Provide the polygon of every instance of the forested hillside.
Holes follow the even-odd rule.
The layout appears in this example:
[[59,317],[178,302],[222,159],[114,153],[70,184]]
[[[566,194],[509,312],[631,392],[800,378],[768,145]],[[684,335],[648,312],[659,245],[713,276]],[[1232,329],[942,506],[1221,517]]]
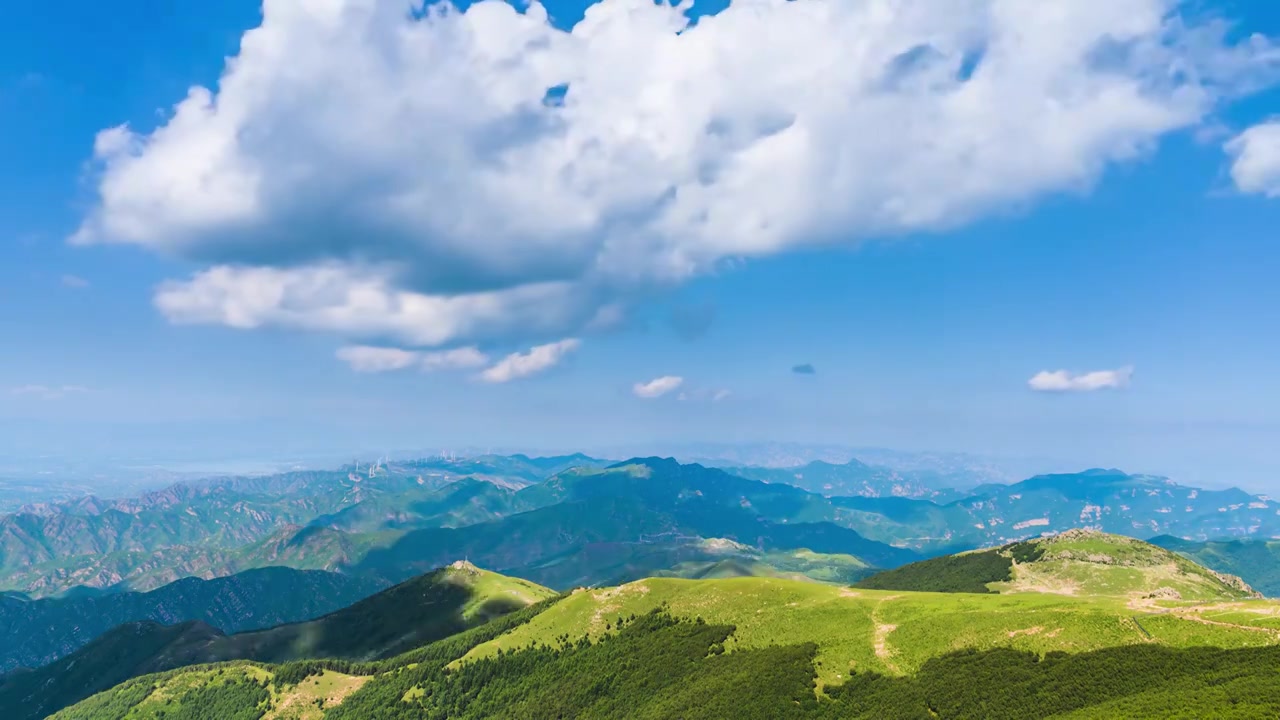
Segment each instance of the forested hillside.
[[[1268,717],[1280,711],[1280,646],[1227,651],[1215,648],[1182,649],[1136,644],[1071,655],[999,649],[942,654],[907,676],[855,670],[841,682],[819,686],[817,645],[804,642],[747,649],[735,646],[736,626],[675,617],[657,609],[647,614],[617,617],[596,641],[564,637],[450,667],[472,647],[497,633],[485,628],[382,663],[210,667],[144,677],[57,714],[61,720],[102,720],[132,715],[202,720],[214,717],[258,718],[303,705],[312,716],[337,719],[398,718],[708,718],[991,718]],[[500,630],[520,627],[515,621]]]
[[187,578],[146,593],[127,592],[31,601],[0,597],[0,636],[9,640],[0,645],[0,675],[19,667],[36,668],[69,654],[111,628],[129,622],[150,621],[166,625],[196,620],[229,634],[307,620],[335,611],[383,589],[386,584],[373,578],[270,567],[210,580]]
[[235,660],[281,662],[309,658],[336,658],[351,661],[365,661],[388,657],[479,625],[554,596],[551,591],[526,581],[496,575],[460,561],[451,566],[390,588],[341,610],[309,622],[282,625],[265,630],[227,635],[205,624],[191,621],[169,626],[151,622],[131,623],[117,627],[70,655],[42,668],[0,676],[0,717],[33,720],[132,677],[197,664]]

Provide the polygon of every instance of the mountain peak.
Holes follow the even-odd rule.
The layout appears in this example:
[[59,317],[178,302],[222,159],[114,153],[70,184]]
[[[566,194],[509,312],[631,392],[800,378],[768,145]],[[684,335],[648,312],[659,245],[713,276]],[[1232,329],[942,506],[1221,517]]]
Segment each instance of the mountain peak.
[[478,567],[466,560],[456,560],[447,567],[451,570],[466,572],[467,574],[477,575],[481,572]]
[[1224,576],[1165,549],[1137,539],[1081,528],[997,547],[926,560],[872,576],[857,585],[870,589],[989,593],[1042,593],[1068,595],[1127,597],[1132,603],[1158,598],[1214,601],[1235,600],[1258,595],[1247,584],[1233,576]]
[[683,465],[673,457],[667,457],[651,456],[649,457],[635,457],[609,466],[610,469],[637,465],[651,468],[657,470],[677,470]]

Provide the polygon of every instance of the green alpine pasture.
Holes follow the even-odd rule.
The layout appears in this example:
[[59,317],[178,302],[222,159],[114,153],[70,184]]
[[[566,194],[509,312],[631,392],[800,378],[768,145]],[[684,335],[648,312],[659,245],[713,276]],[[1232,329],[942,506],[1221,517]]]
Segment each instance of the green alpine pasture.
[[[1074,532],[919,563],[869,578],[858,587],[766,576],[750,566],[737,577],[653,577],[604,588],[583,588],[560,595],[461,563],[447,571],[484,586],[478,597],[517,593],[522,607],[482,624],[483,604],[475,606],[470,628],[397,655],[358,653],[275,664],[234,662],[196,666],[135,678],[59,712],[58,720],[248,718],[438,720],[461,718],[786,718],[984,718],[1275,717],[1280,706],[1280,602],[1258,598],[1244,582],[1206,570],[1180,556],[1136,540],[1093,532]],[[347,630],[386,625],[362,622]]]
[[526,624],[471,651],[462,662],[539,643],[553,643],[557,637],[603,636],[619,618],[665,606],[671,614],[737,627],[725,649],[764,647],[809,642],[816,643],[818,672],[821,683],[838,683],[851,672],[871,671],[896,675],[915,672],[930,658],[961,649],[1012,648],[1042,654],[1055,651],[1080,652],[1129,644],[1156,643],[1173,647],[1210,646],[1224,648],[1252,647],[1280,642],[1280,604],[1264,600],[1239,600],[1219,607],[1230,608],[1234,622],[1206,623],[1202,612],[1189,612],[1157,602],[1137,610],[1123,597],[1091,597],[1034,593],[1000,594],[928,593],[851,589],[772,578],[743,578],[695,581],[654,577],[615,588],[577,591]]

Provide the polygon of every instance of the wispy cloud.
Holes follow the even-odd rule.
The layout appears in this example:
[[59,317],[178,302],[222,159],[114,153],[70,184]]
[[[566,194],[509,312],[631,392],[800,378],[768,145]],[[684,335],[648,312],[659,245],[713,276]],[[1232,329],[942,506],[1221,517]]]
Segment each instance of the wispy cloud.
[[804,364],[799,364],[792,367],[792,372],[795,374],[808,375],[812,375],[816,374],[816,368],[811,364],[806,363]]
[[1083,373],[1074,373],[1066,370],[1048,371],[1041,371],[1028,380],[1028,386],[1033,390],[1041,392],[1089,392],[1108,389],[1119,389],[1129,386],[1134,370],[1130,365],[1112,370],[1100,370]]
[[402,370],[417,367],[425,371],[464,369],[479,367],[487,363],[490,358],[475,347],[463,347],[443,351],[425,352],[412,351],[397,348],[366,346],[345,346],[337,351],[336,356],[357,372],[370,373],[378,373]]
[[61,284],[65,287],[76,289],[81,289],[89,287],[89,281],[76,275],[66,274],[61,277]]
[[534,347],[527,352],[511,354],[483,372],[480,377],[483,381],[491,383],[504,383],[542,372],[556,365],[569,353],[577,349],[581,343],[577,338],[568,338],[557,342]]
[[488,356],[474,347],[469,346],[443,351],[422,353],[420,363],[421,368],[428,371],[437,370],[469,369],[480,367],[490,362]]
[[10,388],[10,394],[18,396],[26,396],[49,400],[59,399],[71,395],[89,392],[88,388],[78,385],[70,385],[52,386],[37,384],[29,384]]
[[405,369],[419,362],[418,353],[395,348],[364,346],[347,346],[339,349],[336,353],[337,358],[345,362],[356,372],[367,373],[379,373]]
[[638,397],[646,399],[658,398],[680,387],[684,381],[683,377],[675,376],[662,376],[647,382],[636,383],[633,387],[633,393]]

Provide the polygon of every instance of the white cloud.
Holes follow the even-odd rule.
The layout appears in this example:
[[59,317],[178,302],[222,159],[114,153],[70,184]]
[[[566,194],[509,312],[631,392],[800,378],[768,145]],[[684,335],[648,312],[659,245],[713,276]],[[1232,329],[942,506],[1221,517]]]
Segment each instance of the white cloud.
[[644,383],[636,383],[633,387],[633,392],[637,397],[649,399],[660,397],[680,387],[684,381],[682,377],[676,376],[663,376]]
[[76,385],[50,386],[38,384],[30,384],[10,388],[10,394],[18,396],[30,396],[45,400],[55,400],[71,395],[85,393],[89,391],[87,387]]
[[415,367],[428,371],[477,368],[489,362],[489,357],[474,347],[464,347],[435,352],[420,352],[388,347],[360,346],[346,346],[337,351],[336,356],[357,372],[376,373],[395,371]]
[[1106,389],[1120,389],[1128,386],[1133,374],[1133,367],[1126,366],[1115,370],[1101,370],[1084,373],[1073,373],[1066,370],[1041,371],[1028,380],[1028,386],[1033,390],[1045,392],[1088,392]]
[[90,283],[85,279],[76,275],[66,274],[61,277],[60,281],[64,287],[76,289],[81,289],[89,287]]
[[420,362],[418,353],[395,348],[364,346],[348,346],[339,349],[336,353],[337,358],[345,362],[356,372],[369,373],[378,373],[404,369],[412,366]]
[[444,351],[422,353],[420,365],[425,370],[471,369],[483,366],[489,362],[489,357],[474,347],[462,347]]
[[333,332],[352,337],[389,337],[411,345],[437,346],[459,337],[503,336],[524,333],[539,334],[572,324],[582,316],[582,307],[575,299],[575,289],[561,283],[531,284],[505,290],[452,295],[431,295],[396,289],[384,272],[332,264],[286,269],[219,265],[201,272],[188,281],[164,283],[157,292],[154,304],[174,323],[215,323],[243,329],[280,326]]
[[731,391],[725,389],[721,389],[714,392],[712,396],[712,402],[719,402],[731,396]]
[[1238,189],[1243,192],[1261,194],[1271,198],[1280,197],[1280,120],[1273,120],[1251,127],[1225,144],[1225,150],[1233,159],[1231,175]]
[[526,353],[512,353],[480,374],[480,379],[490,383],[503,383],[542,372],[558,364],[563,357],[580,346],[580,340],[569,338],[560,341],[534,347]]
[[[1174,0],[880,0],[740,0],[690,29],[681,9],[645,0],[603,0],[570,33],[552,28],[538,3],[522,14],[501,2],[478,2],[463,13],[436,3],[423,19],[412,19],[402,3],[373,0],[264,0],[262,27],[247,32],[214,91],[196,87],[154,131],[111,128],[97,137],[98,203],[74,237],[77,242],[132,243],[201,262],[209,269],[160,289],[155,302],[175,322],[219,323],[244,328],[277,325],[433,347],[488,336],[554,336],[587,327],[600,309],[738,258],[769,255],[806,245],[948,227],[1056,192],[1085,190],[1109,164],[1141,156],[1166,132],[1196,126],[1245,80],[1253,82],[1275,61],[1271,43],[1259,37],[1228,47],[1223,24],[1203,26],[1179,15]],[[568,85],[562,103],[543,103],[547,88]]]

